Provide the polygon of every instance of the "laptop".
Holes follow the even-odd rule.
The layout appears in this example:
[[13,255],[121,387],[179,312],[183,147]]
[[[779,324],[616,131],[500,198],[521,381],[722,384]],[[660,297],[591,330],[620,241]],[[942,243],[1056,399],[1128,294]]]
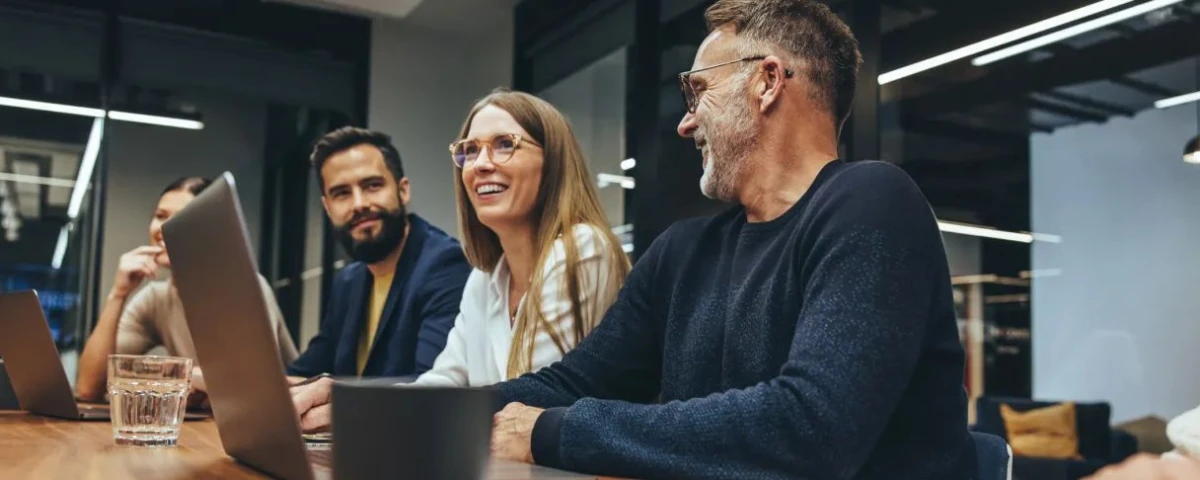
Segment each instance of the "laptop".
[[275,338],[269,322],[268,307],[258,283],[257,272],[233,176],[227,171],[163,226],[164,239],[171,251],[172,271],[208,391],[208,396],[225,452],[240,462],[274,477],[286,480],[307,480],[332,477],[330,443],[307,443],[302,436]]
[[78,420],[106,420],[110,418],[107,406],[77,404],[37,295],[35,291],[20,291],[11,293],[0,294],[0,357],[4,358],[10,383],[21,409],[39,415]]
[[[77,404],[42,309],[36,291],[20,291],[11,293],[0,294],[0,356],[4,361],[12,390],[21,409],[35,414],[67,419],[107,421],[111,418],[108,405]],[[188,413],[184,419],[191,420],[205,419],[208,415]]]

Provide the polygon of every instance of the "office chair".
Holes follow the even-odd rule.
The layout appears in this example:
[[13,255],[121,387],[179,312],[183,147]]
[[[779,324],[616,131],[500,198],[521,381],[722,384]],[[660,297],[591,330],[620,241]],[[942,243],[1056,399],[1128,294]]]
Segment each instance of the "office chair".
[[980,474],[978,480],[1012,480],[1012,453],[1008,444],[1000,437],[989,434],[977,432],[970,432],[975,444]]

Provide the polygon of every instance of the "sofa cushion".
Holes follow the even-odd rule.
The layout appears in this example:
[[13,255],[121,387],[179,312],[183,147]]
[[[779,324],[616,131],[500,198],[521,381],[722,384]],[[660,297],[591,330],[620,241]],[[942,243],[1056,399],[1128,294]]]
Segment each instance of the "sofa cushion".
[[[1079,442],[1079,452],[1084,458],[1108,461],[1112,461],[1111,442],[1111,406],[1102,402],[1090,403],[1075,402],[1076,430]],[[1017,411],[1024,411],[1053,405],[1060,402],[1046,401],[1034,401],[1027,399],[1000,397],[982,397],[977,400],[977,421],[975,430],[1002,436],[1008,440],[999,408],[1001,403],[1007,404]]]
[[1079,452],[1079,444],[1076,429],[1075,408],[1073,403],[1067,402],[1060,404],[1019,412],[1006,404],[1001,404],[1000,409],[1009,443],[1015,455],[1022,456],[1058,459],[1082,459]]

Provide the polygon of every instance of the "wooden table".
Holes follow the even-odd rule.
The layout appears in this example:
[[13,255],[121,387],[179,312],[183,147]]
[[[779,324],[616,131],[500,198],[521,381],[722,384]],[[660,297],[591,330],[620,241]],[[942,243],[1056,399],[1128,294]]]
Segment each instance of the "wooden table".
[[[59,479],[68,480],[133,479],[260,479],[268,477],[234,461],[223,452],[215,424],[212,420],[185,422],[181,432],[178,446],[171,448],[120,447],[113,444],[110,422],[70,421],[41,417],[20,412],[0,411],[0,479]],[[596,478],[529,465],[494,460],[489,468],[488,480],[547,480]]]

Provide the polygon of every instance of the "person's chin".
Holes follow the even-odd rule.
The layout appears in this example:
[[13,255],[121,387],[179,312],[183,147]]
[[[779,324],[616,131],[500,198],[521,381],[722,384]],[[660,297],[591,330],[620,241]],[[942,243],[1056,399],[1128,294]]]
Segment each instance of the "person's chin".
[[383,228],[381,222],[374,222],[368,225],[358,226],[351,230],[352,236],[357,242],[370,241],[379,236]]
[[520,217],[507,210],[502,211],[488,212],[478,216],[480,222],[486,227],[494,231],[513,225],[521,221]]

